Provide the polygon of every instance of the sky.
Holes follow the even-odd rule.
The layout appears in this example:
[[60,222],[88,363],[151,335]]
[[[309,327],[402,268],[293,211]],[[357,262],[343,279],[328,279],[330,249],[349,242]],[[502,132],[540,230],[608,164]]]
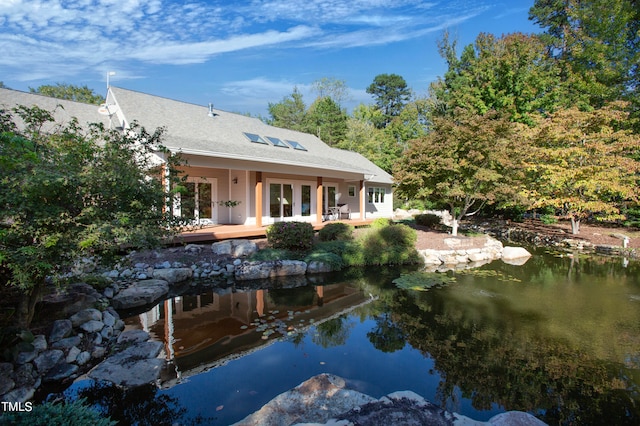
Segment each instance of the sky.
[[426,96],[430,82],[444,75],[447,65],[438,53],[437,42],[446,30],[458,41],[458,53],[482,32],[500,35],[516,32],[533,33],[541,30],[527,18],[534,0],[198,0],[191,1],[149,0],[0,0],[0,80],[9,88],[26,91],[44,85],[62,83],[89,87],[99,94],[106,95],[107,78],[111,85],[205,106],[212,102],[217,109],[268,117],[268,103],[279,102],[298,88],[308,106],[315,98],[311,83],[326,78],[344,81],[349,90],[349,99],[342,104],[350,111],[355,105],[375,103],[366,90],[378,74],[397,74],[403,77],[416,96]]

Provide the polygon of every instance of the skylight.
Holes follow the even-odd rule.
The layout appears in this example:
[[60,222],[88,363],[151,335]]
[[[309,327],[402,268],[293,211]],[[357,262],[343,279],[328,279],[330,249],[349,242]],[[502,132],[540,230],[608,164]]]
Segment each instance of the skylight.
[[295,141],[290,140],[286,140],[287,143],[297,150],[307,151],[307,149],[299,143]]
[[266,138],[275,146],[280,147],[288,148],[290,147],[286,144],[280,139],[275,137],[271,137],[267,136]]
[[243,132],[243,133],[251,142],[255,143],[264,144],[268,144],[262,137],[256,134],[248,133],[247,132]]

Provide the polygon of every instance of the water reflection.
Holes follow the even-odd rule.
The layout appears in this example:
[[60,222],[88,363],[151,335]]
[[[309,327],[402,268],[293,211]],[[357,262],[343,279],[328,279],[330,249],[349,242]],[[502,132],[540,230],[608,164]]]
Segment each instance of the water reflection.
[[131,318],[128,327],[143,328],[165,343],[172,374],[164,377],[164,388],[156,393],[144,392],[138,401],[121,399],[121,403],[151,408],[156,397],[175,408],[166,415],[182,425],[186,419],[207,418],[206,424],[228,425],[255,411],[271,399],[316,374],[326,372],[343,376],[354,389],[378,397],[397,390],[411,390],[430,400],[475,419],[484,420],[507,409],[529,411],[550,424],[599,424],[640,425],[640,263],[634,260],[625,265],[618,259],[576,255],[536,253],[524,266],[515,266],[494,262],[473,272],[454,273],[456,281],[444,288],[421,292],[397,289],[391,283],[401,271],[384,268],[369,271],[353,270],[335,282],[304,283],[293,280],[284,288],[281,282],[270,289],[260,285],[253,288],[197,291],[163,302],[151,311]]
[[359,287],[349,282],[326,285],[308,285],[286,288],[243,290],[232,288],[225,292],[208,290],[194,294],[187,294],[164,301],[148,312],[128,318],[126,322],[129,329],[138,328],[149,332],[153,338],[164,342],[167,361],[172,368],[167,368],[162,378],[163,387],[171,386],[185,378],[245,355],[273,342],[278,337],[294,338],[313,324],[317,325],[325,342],[319,341],[322,346],[336,345],[348,337],[348,329],[342,326],[339,319],[329,320],[334,316],[371,301],[371,296],[365,296]]

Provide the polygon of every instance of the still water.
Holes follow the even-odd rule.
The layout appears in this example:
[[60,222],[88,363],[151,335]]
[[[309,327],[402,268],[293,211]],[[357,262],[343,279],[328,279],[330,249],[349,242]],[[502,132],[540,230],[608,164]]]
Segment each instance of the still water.
[[447,273],[456,280],[428,291],[400,290],[391,282],[401,274],[411,272],[384,268],[373,271],[349,270],[345,275],[317,278],[315,282],[286,281],[267,291],[258,282],[251,287],[232,286],[223,290],[196,290],[163,302],[148,312],[129,317],[126,327],[144,329],[164,344],[168,366],[162,377],[162,390],[152,386],[126,391],[82,380],[67,391],[68,396],[82,396],[124,424],[231,424],[254,412],[271,399],[323,371],[343,377],[352,388],[376,397],[398,390],[410,390],[446,408],[481,421],[507,410],[526,410],[549,424],[593,424],[640,425],[640,263],[616,258],[570,256],[539,251],[523,266],[507,265],[498,261],[469,272]]

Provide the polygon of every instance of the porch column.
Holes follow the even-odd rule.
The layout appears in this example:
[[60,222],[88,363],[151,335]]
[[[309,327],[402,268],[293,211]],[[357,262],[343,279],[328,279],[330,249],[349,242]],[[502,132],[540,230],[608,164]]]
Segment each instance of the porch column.
[[365,188],[364,181],[362,180],[360,181],[359,198],[359,202],[360,219],[363,220],[365,219],[365,205],[366,207],[365,198],[366,194],[365,193]]
[[255,198],[255,209],[256,227],[262,227],[263,195],[263,191],[262,172],[256,172]]
[[317,177],[316,196],[316,212],[317,222],[315,223],[321,224],[323,220],[323,181],[322,177]]

